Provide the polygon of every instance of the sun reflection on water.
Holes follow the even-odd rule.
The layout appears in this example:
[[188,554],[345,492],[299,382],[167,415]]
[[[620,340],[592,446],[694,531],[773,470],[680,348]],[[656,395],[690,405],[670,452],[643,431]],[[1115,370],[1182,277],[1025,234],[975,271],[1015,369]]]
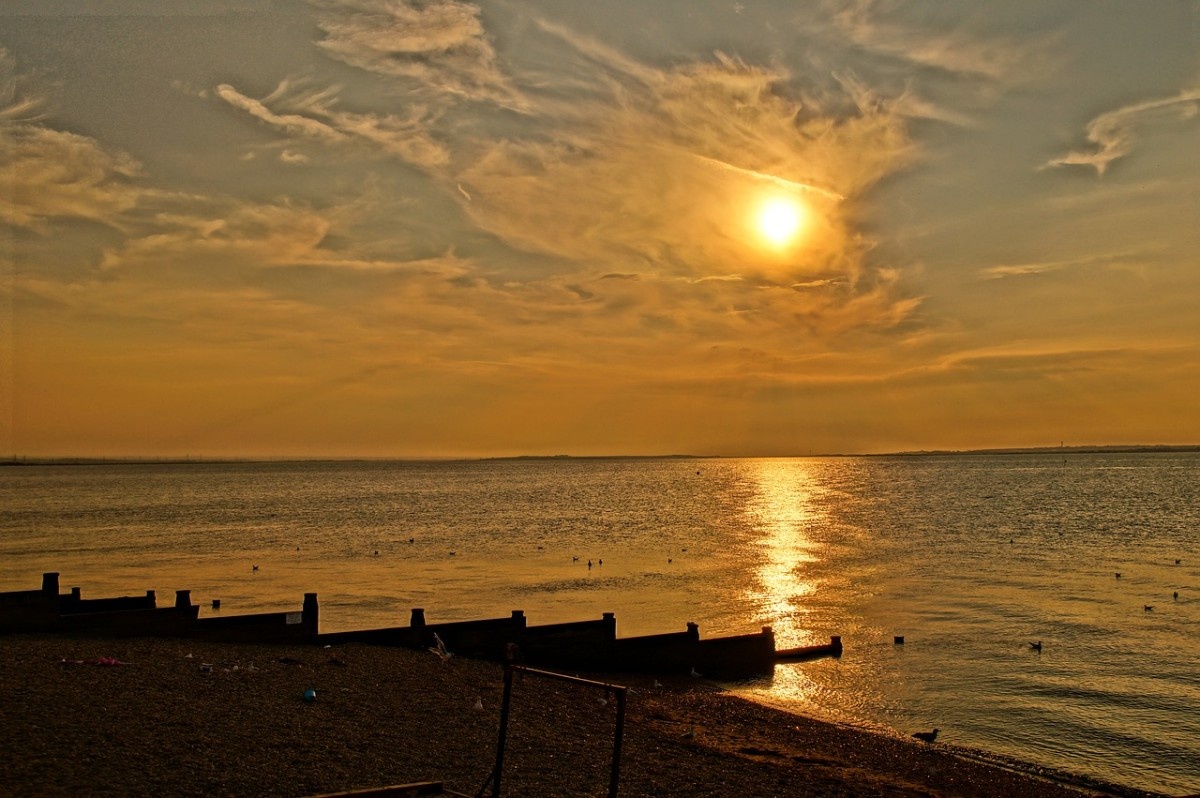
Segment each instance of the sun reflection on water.
[[818,590],[820,583],[812,576],[810,565],[819,561],[820,549],[812,531],[826,520],[826,513],[817,498],[821,490],[812,473],[810,465],[801,460],[757,460],[753,474],[755,494],[745,509],[750,528],[761,535],[756,542],[762,558],[757,570],[757,582],[748,587],[748,598],[757,609],[762,622],[773,627],[778,647],[783,648],[806,644],[812,639],[804,621],[809,612],[806,600]]

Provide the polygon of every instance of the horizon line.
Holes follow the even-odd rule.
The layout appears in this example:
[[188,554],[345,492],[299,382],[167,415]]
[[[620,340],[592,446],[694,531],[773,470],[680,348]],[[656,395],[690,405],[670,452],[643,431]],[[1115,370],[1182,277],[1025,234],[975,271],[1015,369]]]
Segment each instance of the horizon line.
[[586,454],[444,455],[212,455],[13,455],[0,459],[0,466],[38,465],[137,464],[201,464],[272,462],[464,462],[526,460],[610,460],[659,459],[781,459],[979,455],[1125,453],[1183,452],[1200,451],[1200,443],[1182,444],[1095,444],[1044,446],[986,447],[962,449],[929,449],[876,452],[831,452],[796,454]]

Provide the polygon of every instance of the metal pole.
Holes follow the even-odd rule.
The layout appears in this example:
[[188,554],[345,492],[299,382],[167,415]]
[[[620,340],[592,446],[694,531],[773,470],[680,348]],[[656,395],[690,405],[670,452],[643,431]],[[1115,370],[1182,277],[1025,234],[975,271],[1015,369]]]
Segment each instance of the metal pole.
[[506,665],[504,671],[504,688],[501,711],[500,724],[496,756],[493,775],[492,798],[500,798],[501,779],[507,728],[509,716],[512,687],[512,672],[514,668],[510,665]]
[[626,690],[622,687],[617,693],[616,728],[614,738],[613,758],[611,768],[608,798],[617,798],[618,791],[620,763],[622,746],[624,721],[626,702]]

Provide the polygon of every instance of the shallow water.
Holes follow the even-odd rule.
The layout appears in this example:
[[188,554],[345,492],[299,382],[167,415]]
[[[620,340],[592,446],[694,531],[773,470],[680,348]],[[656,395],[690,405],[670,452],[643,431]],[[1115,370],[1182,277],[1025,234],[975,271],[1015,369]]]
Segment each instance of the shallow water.
[[176,589],[189,589],[205,615],[215,597],[226,614],[298,608],[305,591],[320,594],[323,631],[405,624],[411,607],[423,607],[430,622],[501,616],[522,608],[532,624],[593,618],[615,611],[621,636],[681,630],[695,620],[704,636],[747,633],[772,625],[780,648],[822,642],[841,634],[847,648],[841,659],[778,665],[773,678],[737,687],[758,698],[837,721],[907,733],[937,725],[944,740],[1129,785],[1173,793],[1200,792],[1200,543],[1200,456],[1193,454],[779,459],[530,460],[455,462],[354,462],[10,467],[0,471],[0,590],[37,588],[44,571],[61,571],[63,588],[80,585],[86,598],[155,591],[166,605]]

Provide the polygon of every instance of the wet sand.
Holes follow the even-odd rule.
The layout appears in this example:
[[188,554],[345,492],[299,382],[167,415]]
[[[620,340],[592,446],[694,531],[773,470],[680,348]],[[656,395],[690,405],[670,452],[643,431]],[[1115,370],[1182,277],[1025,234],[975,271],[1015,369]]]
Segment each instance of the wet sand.
[[[17,635],[0,638],[0,793],[15,795],[208,796],[299,796],[420,781],[440,781],[450,790],[474,796],[486,782],[495,761],[504,673],[499,664],[453,657],[445,662],[428,652],[355,645],[334,647],[239,645],[167,639],[96,639]],[[630,686],[620,761],[620,796],[1006,796],[1153,795],[1116,786],[1044,779],[1045,771],[989,762],[952,747],[844,728],[743,700],[700,680],[681,677],[656,686],[653,677],[579,674],[592,679]],[[514,684],[502,782],[504,796],[606,796],[616,717],[615,694],[520,674]]]

